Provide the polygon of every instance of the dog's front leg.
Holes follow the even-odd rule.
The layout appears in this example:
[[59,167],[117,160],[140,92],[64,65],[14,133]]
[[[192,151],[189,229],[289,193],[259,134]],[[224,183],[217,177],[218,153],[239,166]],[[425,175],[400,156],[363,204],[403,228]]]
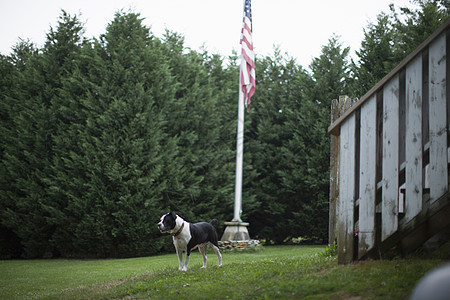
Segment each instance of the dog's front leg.
[[180,251],[177,246],[176,248],[176,252],[178,257],[179,263],[179,270],[182,271],[183,269],[183,252],[180,248]]
[[184,263],[184,267],[180,270],[184,271],[187,271],[189,260],[190,254],[190,250],[187,250],[186,253],[185,261]]

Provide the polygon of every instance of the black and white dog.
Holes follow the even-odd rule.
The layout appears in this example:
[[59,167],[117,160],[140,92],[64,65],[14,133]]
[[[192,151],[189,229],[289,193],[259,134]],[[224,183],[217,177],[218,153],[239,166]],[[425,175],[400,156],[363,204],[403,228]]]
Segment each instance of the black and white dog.
[[[203,257],[203,264],[202,268],[206,268],[207,258],[205,251],[207,245],[210,245],[218,257],[218,265],[222,266],[222,257],[219,250],[217,233],[213,225],[217,220],[215,219],[210,222],[190,223],[184,220],[173,212],[162,215],[160,222],[158,224],[158,229],[163,233],[170,233],[173,238],[173,242],[178,256],[179,264],[179,270],[183,271],[187,271],[188,264],[191,251],[198,247]],[[186,252],[185,262],[183,266],[183,252]]]

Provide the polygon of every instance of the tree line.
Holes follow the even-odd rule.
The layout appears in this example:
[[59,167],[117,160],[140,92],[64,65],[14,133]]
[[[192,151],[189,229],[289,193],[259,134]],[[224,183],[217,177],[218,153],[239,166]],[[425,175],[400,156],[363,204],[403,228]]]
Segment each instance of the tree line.
[[[0,258],[73,257],[124,257],[152,255],[172,248],[170,238],[159,233],[155,225],[163,213],[173,210],[192,222],[216,218],[223,222],[231,220],[233,213],[239,59],[235,52],[227,58],[201,50],[196,51],[185,48],[182,34],[168,31],[160,38],[154,36],[138,13],[119,11],[98,38],[88,39],[83,36],[83,24],[78,18],[62,11],[56,28],[50,28],[44,45],[39,49],[29,41],[20,41],[9,55],[0,55]],[[250,113],[246,114],[243,191],[243,219],[250,222],[250,236],[275,243],[286,243],[299,236],[326,243],[328,227],[329,159],[329,139],[327,130],[330,120],[330,101],[340,95],[361,96],[405,56],[448,18],[446,1],[423,1],[414,9],[392,7],[389,13],[382,13],[364,29],[365,37],[357,54],[358,62],[351,60],[348,47],[343,46],[338,36],[333,35],[318,57],[313,59],[308,70],[299,65],[294,58],[275,47],[273,55],[256,58],[257,87]],[[225,225],[219,224],[219,235]]]

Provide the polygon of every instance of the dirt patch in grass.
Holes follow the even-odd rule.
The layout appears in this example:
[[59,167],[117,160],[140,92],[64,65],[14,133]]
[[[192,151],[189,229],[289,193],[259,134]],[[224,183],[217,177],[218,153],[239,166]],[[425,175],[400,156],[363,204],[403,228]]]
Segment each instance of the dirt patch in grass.
[[350,295],[344,292],[338,292],[338,299],[343,300],[363,300],[367,298],[362,298],[364,297]]

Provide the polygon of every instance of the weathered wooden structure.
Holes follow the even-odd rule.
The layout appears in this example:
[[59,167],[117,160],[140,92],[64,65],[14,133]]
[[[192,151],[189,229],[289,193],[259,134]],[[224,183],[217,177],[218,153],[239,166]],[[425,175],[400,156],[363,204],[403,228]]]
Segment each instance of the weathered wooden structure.
[[[450,151],[449,144],[450,100],[450,83],[445,79],[450,71],[450,62],[446,55],[450,48],[450,23],[448,21],[357,102],[347,100],[333,101],[335,106],[329,131],[332,135],[331,155],[330,242],[337,239],[339,264],[371,256],[377,257],[395,248],[402,253],[412,251],[436,234],[449,227],[450,221],[449,172]],[[342,101],[349,102],[346,109]]]

